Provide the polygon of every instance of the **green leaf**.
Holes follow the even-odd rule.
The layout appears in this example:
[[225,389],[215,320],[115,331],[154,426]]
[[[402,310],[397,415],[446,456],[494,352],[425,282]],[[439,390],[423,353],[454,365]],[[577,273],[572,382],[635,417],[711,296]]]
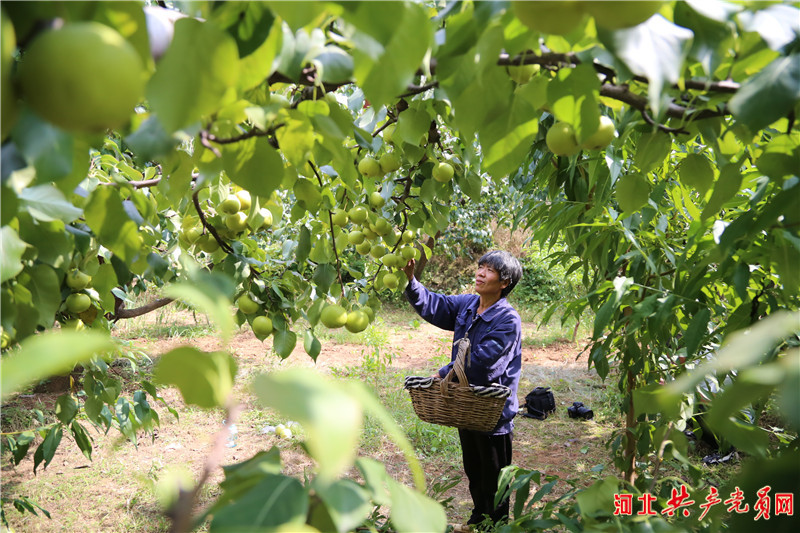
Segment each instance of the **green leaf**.
[[[538,131],[538,120],[533,108],[524,100],[515,99],[514,103],[507,113],[499,115],[491,122],[480,128],[480,141],[485,151],[482,168],[495,178],[502,178],[517,170],[529,152],[533,141]],[[595,111],[598,106],[594,105]]]
[[216,511],[211,523],[210,531],[254,531],[256,527],[262,530],[282,527],[289,528],[298,528],[305,523],[309,507],[309,499],[307,491],[298,480],[288,476],[269,473],[260,482],[232,503]]
[[289,118],[284,121],[284,126],[276,131],[276,135],[283,154],[288,160],[292,164],[299,170],[305,167],[306,163],[309,159],[315,143],[315,133],[312,125],[308,117],[298,110],[289,110]]
[[28,285],[31,291],[33,304],[36,308],[39,314],[37,325],[47,328],[53,327],[56,314],[61,305],[60,290],[60,281],[58,275],[54,269],[48,265],[42,264],[38,264],[27,270],[30,277]]
[[223,146],[223,165],[228,176],[233,182],[255,195],[265,198],[269,198],[272,192],[280,186],[284,176],[284,167],[279,153],[271,146],[265,137],[256,137]]
[[138,230],[138,226],[127,214],[123,206],[122,199],[118,190],[114,187],[101,187],[94,190],[87,203],[84,214],[87,223],[97,237],[98,241],[109,249],[125,262],[132,263],[136,258],[142,246],[142,238]]
[[650,194],[650,186],[649,182],[645,176],[639,173],[630,173],[622,176],[618,179],[615,185],[615,194],[620,207],[623,212],[634,212],[639,210],[647,204]]
[[740,410],[759,401],[766,401],[774,386],[742,380],[741,376],[733,384],[725,387],[713,400],[710,408],[706,415],[706,421],[711,429],[725,437],[731,444],[749,454],[762,458],[767,456],[769,445],[769,433],[757,425],[742,420],[736,417]]
[[784,57],[780,57],[745,82],[730,101],[729,106],[735,117],[754,131],[760,130],[788,114],[800,100],[800,54],[794,54]]
[[314,487],[315,492],[322,502],[328,518],[338,533],[343,533],[354,530],[365,521],[373,507],[366,492],[360,485],[349,479],[340,479],[329,485],[318,486]]
[[680,164],[678,168],[681,183],[688,187],[692,187],[702,195],[704,195],[712,185],[714,178],[714,173],[713,168],[709,160],[701,154],[689,154]]
[[63,436],[63,427],[60,425],[56,425],[51,427],[44,439],[37,449],[34,455],[34,475],[39,465],[44,461],[45,470],[52,460]]
[[70,430],[79,448],[86,458],[91,461],[92,459],[92,442],[91,438],[83,426],[76,421],[73,421],[70,425]]
[[[468,171],[461,176],[457,176],[458,184],[462,191],[474,202],[479,202],[481,198],[482,179],[476,172]],[[431,197],[428,201],[432,200],[432,195]]]
[[[143,161],[154,160],[168,155],[179,143],[178,139],[171,136],[165,129],[162,123],[157,115],[151,115],[142,122],[136,130],[125,138],[125,142],[133,149],[138,159]],[[165,180],[161,182],[163,184],[168,183],[173,180],[174,174],[170,173],[170,180]]]
[[154,368],[154,381],[163,384],[175,385],[180,391],[185,402],[205,408],[221,407],[227,405],[227,401],[232,389],[237,367],[235,360],[228,354],[224,352],[205,352],[189,346],[185,346],[171,350],[161,356]]
[[579,143],[596,132],[600,117],[597,99],[599,95],[600,84],[595,69],[589,65],[584,64],[572,69],[562,69],[556,78],[547,85],[547,100],[550,104],[554,114],[558,120],[573,125]]
[[332,284],[337,278],[338,273],[336,267],[328,263],[323,264],[319,264],[316,268],[312,277],[318,288],[318,293],[322,294],[327,293]]
[[77,364],[87,361],[97,354],[101,354],[115,349],[115,343],[105,334],[93,331],[51,331],[22,340],[19,351],[11,355],[3,358],[0,366],[2,377],[2,395],[3,399],[29,385],[43,379],[68,372]]
[[355,25],[360,31],[353,36],[354,47],[351,52],[354,60],[354,77],[372,105],[378,107],[387,104],[400,94],[404,93],[433,41],[433,28],[428,14],[422,5],[407,3],[385,3],[361,2],[357,4],[344,3],[344,18]]
[[701,214],[703,219],[709,218],[717,213],[727,201],[734,197],[741,187],[742,181],[742,176],[735,164],[729,164],[722,168],[709,200]]
[[648,98],[650,107],[659,115],[662,105],[662,92],[665,86],[678,82],[683,72],[684,61],[689,51],[693,36],[693,31],[673,24],[657,14],[641,24],[628,29],[613,31],[598,28],[598,38],[610,52],[620,59],[633,74],[644,76],[649,80]]
[[13,189],[3,186],[0,192],[0,226],[5,226],[16,216],[17,216],[19,204],[18,198],[16,193]]
[[389,480],[389,489],[392,501],[390,520],[394,529],[400,533],[413,533],[423,531],[444,531],[447,524],[447,518],[444,510],[439,503],[421,493],[394,480]]
[[619,479],[612,477],[608,477],[603,480],[598,481],[588,488],[577,493],[575,497],[580,509],[580,514],[584,517],[589,517],[610,516],[614,508],[614,495],[619,493]]
[[693,358],[704,337],[708,334],[708,326],[711,315],[709,308],[703,308],[694,315],[685,333],[685,339],[686,353],[688,357]]
[[526,84],[520,86],[515,89],[515,98],[521,98],[527,100],[534,110],[539,110],[548,103],[548,89],[550,78],[545,76],[535,76]]
[[0,235],[2,239],[2,254],[0,257],[0,284],[17,276],[22,271],[23,267],[21,260],[23,255],[28,247],[26,243],[20,239],[15,229],[9,226],[4,226],[1,231]]
[[67,393],[59,397],[55,405],[55,413],[58,419],[65,425],[69,425],[79,410],[79,407],[72,395]]
[[233,285],[227,277],[221,274],[205,273],[201,271],[189,281],[169,285],[164,290],[164,295],[182,301],[207,314],[217,327],[224,342],[229,340],[235,328],[234,315],[231,309],[231,298],[233,294]]
[[167,132],[172,132],[186,127],[221,108],[233,98],[233,89],[237,86],[239,75],[239,57],[236,43],[231,36],[214,25],[187,17],[176,21],[174,37],[167,51],[160,61],[158,69],[148,82],[146,92],[148,100]]
[[313,61],[321,75],[321,80],[325,83],[343,83],[347,82],[352,78],[354,66],[353,58],[338,46],[328,45],[323,52],[315,57]]
[[[247,2],[241,3],[234,3],[225,3],[216,5],[214,11],[215,22],[221,27],[225,28],[237,42],[239,55],[243,58],[255,52],[264,42],[270,34],[276,17],[264,2],[252,3]],[[261,77],[262,81],[269,73]]]
[[114,311],[115,299],[112,290],[120,285],[119,284],[113,266],[109,263],[105,263],[100,265],[97,271],[93,276],[92,281],[92,287],[96,290],[99,295],[103,309],[110,311]]
[[300,423],[304,428],[307,438],[306,446],[310,455],[318,462],[320,480],[324,483],[331,482],[352,465],[355,458],[362,424],[362,410],[358,402],[337,383],[306,369],[299,368],[255,377],[253,388],[258,398],[266,406],[274,408],[283,415]]
[[779,180],[786,176],[791,176],[795,174],[796,170],[800,165],[800,151],[796,150],[797,142],[791,135],[773,135],[763,152],[756,162],[757,169],[774,180]]
[[273,349],[277,355],[283,359],[287,358],[292,354],[297,342],[297,336],[286,324],[282,329],[277,322],[276,327],[273,337]]
[[278,14],[289,26],[292,30],[296,30],[307,25],[331,9],[330,5],[326,3],[315,3],[295,2],[281,0],[267,2],[271,10]]
[[681,402],[669,402],[665,404],[660,401],[662,397],[660,392],[664,385],[653,383],[638,388],[633,391],[633,402],[636,416],[643,414],[652,414],[661,413],[666,417],[670,419],[674,419],[680,414]]
[[315,362],[321,351],[321,344],[318,338],[314,334],[312,330],[308,329],[303,332],[303,345],[305,351]]
[[60,190],[51,185],[41,185],[26,188],[19,194],[20,208],[26,210],[37,220],[44,222],[49,222],[55,220],[60,220],[66,223],[71,222],[81,216],[82,212],[68,201]]
[[370,494],[370,498],[376,505],[385,506],[389,506],[391,502],[391,497],[388,488],[388,482],[391,478],[387,472],[384,464],[374,459],[365,457],[361,457],[356,460],[356,467],[364,480],[364,485]]
[[18,214],[20,236],[22,240],[36,248],[37,261],[50,265],[56,268],[61,268],[64,263],[70,261],[76,245],[75,241],[65,229],[64,223],[59,220],[48,222],[36,221],[27,213]]
[[418,145],[422,136],[427,133],[430,127],[431,119],[430,115],[425,109],[419,108],[410,108],[399,114],[396,130],[393,135],[393,139],[395,138],[403,142],[413,145]]
[[16,145],[27,161],[34,166],[36,173],[36,181],[41,184],[59,180],[69,175],[73,168],[73,136],[44,121],[26,109],[21,115],[17,126],[14,131],[14,138]]
[[672,142],[671,138],[667,133],[657,132],[642,134],[636,146],[636,153],[634,157],[634,163],[641,171],[646,173],[652,170],[659,168],[669,154],[672,146]]
[[485,30],[475,46],[463,56],[440,62],[437,68],[437,74],[440,78],[440,86],[450,98],[455,109],[469,111],[456,113],[454,118],[456,127],[460,131],[462,138],[471,140],[475,132],[493,117],[504,113],[511,104],[514,84],[504,70],[496,65],[496,58],[504,46],[503,28],[496,23]]
[[[240,60],[240,71],[238,85],[240,89],[250,89],[259,85],[274,72],[274,61],[281,49],[283,35],[279,25],[272,25],[268,38],[254,51]],[[247,4],[252,5],[255,3],[248,3]]]
[[8,449],[12,452],[14,465],[18,465],[27,454],[30,445],[36,438],[34,431],[27,431],[22,433],[15,439],[13,437],[9,436],[7,440]]
[[610,319],[617,307],[617,303],[615,297],[610,294],[608,298],[602,306],[598,310],[595,316],[593,332],[593,339],[598,339],[603,333]]
[[[252,457],[242,462],[222,466],[225,476],[225,480],[219,486],[226,491],[237,488],[251,481],[255,481],[263,478],[265,474],[280,474],[282,467],[279,448],[273,446],[269,451],[260,451]],[[251,487],[255,483],[250,483]]]
[[414,448],[408,439],[404,431],[397,422],[371,390],[362,383],[353,381],[348,384],[348,392],[358,400],[360,404],[369,415],[377,419],[384,431],[400,449],[403,453],[409,465],[416,488],[420,491],[425,491],[425,477]]

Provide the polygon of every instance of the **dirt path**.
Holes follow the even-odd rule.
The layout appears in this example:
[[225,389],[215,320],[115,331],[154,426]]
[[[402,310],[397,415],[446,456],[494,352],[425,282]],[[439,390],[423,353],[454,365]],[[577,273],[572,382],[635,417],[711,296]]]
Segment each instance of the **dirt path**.
[[[220,427],[222,415],[185,406],[176,390],[166,388],[162,394],[181,414],[181,422],[176,422],[163,407],[159,409],[161,423],[154,440],[143,436],[136,447],[111,432],[107,436],[95,433],[93,461],[88,461],[66,437],[47,470],[39,469],[33,481],[33,452],[16,468],[3,464],[3,490],[18,494],[29,488],[40,497],[31,497],[54,515],[52,520],[17,515],[13,509],[8,510],[9,518],[19,531],[60,531],[77,529],[99,531],[143,531],[167,525],[148,489],[168,471],[179,466],[197,477],[210,447],[211,437]],[[586,369],[585,355],[576,360],[579,350],[574,343],[562,341],[543,347],[524,347],[523,352],[523,374],[520,398],[535,385],[548,385],[559,391],[556,396],[559,413],[546,421],[518,418],[514,447],[514,464],[562,476],[574,474],[582,461],[604,456],[599,426],[593,422],[582,424],[565,422],[564,408],[576,399],[593,401],[598,378]],[[286,472],[299,476],[313,466],[297,445],[262,432],[264,421],[245,389],[248,376],[275,368],[301,366],[327,373],[362,364],[365,346],[326,341],[315,364],[299,346],[287,361],[277,362],[268,343],[261,343],[248,330],[235,335],[229,348],[236,355],[240,370],[237,393],[246,407],[240,422],[237,446],[226,450],[223,464],[238,462],[277,444],[281,449]],[[429,371],[439,365],[431,359],[443,360],[449,352],[450,335],[427,324],[418,326],[391,324],[384,351],[392,354],[391,367],[405,371]],[[448,518],[451,523],[461,523],[472,509],[466,483],[462,481],[443,496],[454,498]],[[387,446],[379,458],[398,479],[411,481],[401,454],[392,446]],[[134,339],[134,344],[140,345],[153,357],[188,342],[184,339]],[[430,481],[461,472],[434,460],[425,466]],[[197,348],[211,350],[220,347],[213,336],[187,341]],[[211,486],[205,494],[208,501],[214,499],[216,489]],[[526,335],[536,327],[532,324],[525,324]],[[219,471],[211,482],[222,480]]]

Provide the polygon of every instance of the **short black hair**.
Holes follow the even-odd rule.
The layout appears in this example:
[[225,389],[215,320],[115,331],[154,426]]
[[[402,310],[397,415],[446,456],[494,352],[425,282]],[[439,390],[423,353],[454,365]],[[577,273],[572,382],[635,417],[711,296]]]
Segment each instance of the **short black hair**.
[[498,272],[499,280],[504,281],[508,280],[509,284],[501,291],[501,297],[507,296],[520,280],[522,276],[523,270],[519,260],[511,254],[505,251],[497,250],[493,250],[483,255],[478,261],[478,266],[486,265]]

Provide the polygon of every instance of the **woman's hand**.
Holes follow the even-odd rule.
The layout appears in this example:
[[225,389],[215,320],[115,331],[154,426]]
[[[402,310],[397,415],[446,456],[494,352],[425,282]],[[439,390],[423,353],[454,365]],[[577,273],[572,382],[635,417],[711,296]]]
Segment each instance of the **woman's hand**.
[[416,261],[414,259],[410,259],[407,263],[405,267],[404,266],[403,271],[406,275],[408,280],[409,281],[413,280]]

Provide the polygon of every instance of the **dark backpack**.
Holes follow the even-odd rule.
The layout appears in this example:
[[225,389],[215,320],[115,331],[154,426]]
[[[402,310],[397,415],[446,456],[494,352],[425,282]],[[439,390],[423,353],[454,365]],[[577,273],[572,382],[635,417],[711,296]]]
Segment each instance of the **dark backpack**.
[[522,413],[523,417],[534,418],[540,420],[546,419],[548,415],[556,411],[554,396],[549,387],[537,387],[526,396],[525,408],[527,412]]

